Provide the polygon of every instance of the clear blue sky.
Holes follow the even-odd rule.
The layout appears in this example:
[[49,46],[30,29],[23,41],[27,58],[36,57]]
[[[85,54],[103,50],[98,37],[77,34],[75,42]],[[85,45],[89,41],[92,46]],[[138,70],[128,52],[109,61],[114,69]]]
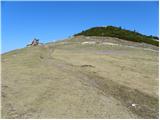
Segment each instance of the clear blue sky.
[[2,11],[2,53],[15,49],[24,47],[35,37],[40,39],[44,43],[66,38],[74,34],[91,27],[112,25],[115,26],[121,26],[126,29],[135,30],[141,33],[148,35],[153,35],[158,36],[158,1],[153,2],[135,2],[137,1],[131,2],[111,2],[107,1],[99,2],[75,2],[58,2],[54,1],[46,2],[6,2],[1,3]]

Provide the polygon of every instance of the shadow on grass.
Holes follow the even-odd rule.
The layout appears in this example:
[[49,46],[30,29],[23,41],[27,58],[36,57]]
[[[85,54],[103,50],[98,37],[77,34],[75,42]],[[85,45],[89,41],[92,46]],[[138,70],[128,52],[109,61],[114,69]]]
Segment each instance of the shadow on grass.
[[[102,91],[103,91],[104,94],[109,94],[118,100],[131,111],[135,114],[141,118],[146,119],[156,119],[160,116],[158,116],[159,112],[159,105],[158,98],[156,98],[147,94],[143,93],[138,90],[129,88],[129,87],[122,85],[119,84],[111,80],[109,80],[105,78],[99,76],[94,73],[95,74],[85,72],[86,75],[90,81],[90,83],[94,83],[95,84],[91,84],[94,86]],[[134,104],[135,104],[135,106],[131,106]]]

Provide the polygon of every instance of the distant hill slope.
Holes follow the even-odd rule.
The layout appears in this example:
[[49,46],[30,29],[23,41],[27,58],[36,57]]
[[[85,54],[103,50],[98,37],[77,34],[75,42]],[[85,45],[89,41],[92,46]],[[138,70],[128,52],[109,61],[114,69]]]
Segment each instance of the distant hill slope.
[[147,36],[139,33],[135,31],[126,30],[121,28],[121,27],[108,26],[106,27],[94,27],[87,30],[86,30],[74,35],[75,36],[81,35],[88,36],[103,36],[114,37],[127,40],[130,41],[138,42],[142,42],[150,44],[157,46],[159,46],[159,41],[157,41],[159,38],[155,36]]

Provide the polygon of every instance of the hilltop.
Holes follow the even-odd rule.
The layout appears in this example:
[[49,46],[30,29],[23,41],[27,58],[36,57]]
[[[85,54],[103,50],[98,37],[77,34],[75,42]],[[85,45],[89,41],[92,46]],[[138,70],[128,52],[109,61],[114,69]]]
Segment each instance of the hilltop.
[[75,36],[83,35],[86,36],[95,36],[110,37],[114,37],[130,41],[144,43],[151,44],[157,46],[159,46],[159,41],[157,41],[159,38],[155,36],[147,36],[142,34],[135,31],[127,30],[120,28],[122,27],[107,26],[105,27],[94,27],[87,30],[85,30],[79,33],[74,35]]
[[2,55],[2,118],[21,118],[25,119],[34,118],[91,118],[132,118],[158,118],[158,74],[158,47],[150,44],[135,42],[112,37],[90,36],[84,36],[82,35],[55,42],[51,42],[44,45],[27,47],[8,52]]

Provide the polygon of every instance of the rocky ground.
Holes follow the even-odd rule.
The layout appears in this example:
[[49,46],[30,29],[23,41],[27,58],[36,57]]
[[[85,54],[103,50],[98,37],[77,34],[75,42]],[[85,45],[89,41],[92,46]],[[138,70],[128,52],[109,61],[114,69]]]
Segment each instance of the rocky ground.
[[129,118],[158,118],[158,63],[158,47],[141,43],[136,43],[109,37],[90,37],[78,36],[53,43],[49,43],[44,46],[29,47],[12,51],[2,55],[2,118]]

